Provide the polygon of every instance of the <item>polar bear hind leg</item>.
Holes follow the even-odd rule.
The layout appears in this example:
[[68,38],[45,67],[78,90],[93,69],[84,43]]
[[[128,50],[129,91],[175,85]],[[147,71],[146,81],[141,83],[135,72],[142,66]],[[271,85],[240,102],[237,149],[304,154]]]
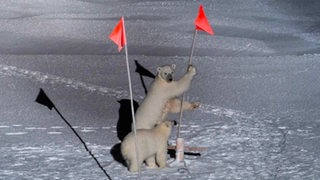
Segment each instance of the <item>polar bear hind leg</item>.
[[156,168],[157,167],[155,157],[155,155],[151,156],[150,157],[145,160],[147,161],[145,161],[147,166],[151,168]]
[[166,151],[164,152],[157,152],[156,157],[156,161],[159,167],[162,168],[166,167]]

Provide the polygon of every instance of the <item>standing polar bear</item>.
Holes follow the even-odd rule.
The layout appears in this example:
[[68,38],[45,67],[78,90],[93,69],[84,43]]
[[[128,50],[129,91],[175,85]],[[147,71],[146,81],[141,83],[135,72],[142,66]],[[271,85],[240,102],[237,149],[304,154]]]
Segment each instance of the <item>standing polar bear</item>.
[[121,144],[121,152],[123,157],[127,164],[129,171],[134,172],[138,171],[141,164],[145,161],[149,167],[157,167],[157,164],[161,168],[165,167],[166,165],[167,146],[167,142],[170,136],[172,128],[173,122],[166,120],[156,126],[152,129],[140,129],[136,131],[137,146],[137,150],[139,154],[139,159],[137,163],[135,144],[135,139],[133,131],[126,136]]
[[[180,80],[176,81],[173,80],[173,74],[176,66],[173,63],[171,66],[167,65],[157,68],[158,72],[155,79],[152,84],[147,95],[141,105],[137,110],[135,117],[136,129],[151,129],[157,124],[165,120],[169,112],[180,112],[181,102],[177,99],[174,98],[180,95],[188,90],[190,86],[191,82],[196,72],[195,66],[190,65],[186,73]],[[190,110],[198,107],[200,103],[191,103],[185,102],[183,105],[183,109]]]

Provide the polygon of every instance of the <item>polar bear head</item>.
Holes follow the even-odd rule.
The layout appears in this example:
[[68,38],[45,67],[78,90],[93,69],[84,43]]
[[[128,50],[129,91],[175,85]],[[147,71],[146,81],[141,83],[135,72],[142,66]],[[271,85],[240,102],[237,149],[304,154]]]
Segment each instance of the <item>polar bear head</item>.
[[169,83],[170,82],[174,81],[173,80],[173,74],[175,70],[176,66],[177,65],[173,64],[171,65],[165,65],[157,68],[158,73],[157,76]]
[[164,120],[166,121],[161,122],[160,124],[156,125],[156,129],[162,133],[166,138],[169,138],[173,126],[176,125],[176,121]]

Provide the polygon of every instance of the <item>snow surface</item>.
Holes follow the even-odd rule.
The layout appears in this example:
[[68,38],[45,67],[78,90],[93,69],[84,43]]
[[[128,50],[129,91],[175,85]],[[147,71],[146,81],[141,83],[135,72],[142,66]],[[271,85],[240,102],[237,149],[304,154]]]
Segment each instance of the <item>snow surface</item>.
[[[54,110],[50,111],[45,107],[33,102],[42,87],[59,110],[81,136],[112,179],[128,179],[137,178],[139,174],[128,172],[125,166],[119,161],[117,148],[119,144],[117,125],[119,119],[120,101],[129,98],[125,58],[123,52],[118,53],[115,45],[108,39],[108,35],[121,16],[125,16],[130,64],[135,100],[140,103],[145,95],[140,75],[135,72],[136,65],[134,60],[151,72],[155,73],[158,66],[173,63],[177,65],[177,79],[185,72],[193,33],[193,21],[197,14],[199,3],[203,4],[208,18],[216,32],[214,37],[201,32],[197,36],[193,64],[197,67],[198,73],[187,96],[188,101],[199,101],[203,104],[198,110],[184,113],[181,136],[185,138],[185,145],[209,148],[199,156],[186,155],[186,161],[190,174],[180,174],[176,168],[154,169],[142,168],[141,179],[320,179],[320,75],[320,2],[316,0],[269,0],[265,1],[253,0],[171,1],[135,0],[10,0],[0,3],[0,110],[0,179],[108,179],[71,131]],[[148,86],[153,79],[143,77],[144,82]],[[174,128],[170,142],[174,142],[176,133]],[[176,120],[178,115],[173,115],[169,117]],[[174,160],[168,156],[168,162]]]

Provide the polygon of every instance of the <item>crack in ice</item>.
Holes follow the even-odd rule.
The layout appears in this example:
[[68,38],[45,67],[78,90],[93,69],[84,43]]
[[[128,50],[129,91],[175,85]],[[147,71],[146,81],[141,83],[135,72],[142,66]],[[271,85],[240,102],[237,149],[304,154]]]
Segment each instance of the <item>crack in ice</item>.
[[15,66],[11,66],[0,64],[0,74],[7,76],[12,76],[17,77],[34,80],[41,83],[56,84],[62,84],[68,87],[71,87],[75,89],[83,89],[87,91],[93,92],[94,91],[102,94],[106,94],[117,98],[121,98],[127,96],[128,96],[128,92],[125,90],[117,90],[105,87],[92,84],[80,81],[73,79],[62,77],[41,72],[37,71],[33,71],[16,67]]

